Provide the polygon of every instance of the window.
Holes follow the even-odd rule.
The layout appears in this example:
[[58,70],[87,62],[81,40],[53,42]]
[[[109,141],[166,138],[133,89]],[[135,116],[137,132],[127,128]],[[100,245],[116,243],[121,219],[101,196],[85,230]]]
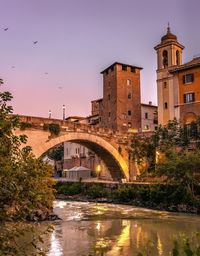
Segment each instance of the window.
[[127,79],[127,85],[131,85],[131,80],[129,79]]
[[149,125],[145,125],[144,129],[145,127],[145,130],[149,130]]
[[111,96],[110,98],[110,94],[108,94],[108,100],[110,100]]
[[163,52],[163,66],[164,68],[168,67],[168,53],[165,49]]
[[163,85],[164,88],[167,88],[167,82],[164,82]]
[[180,65],[180,54],[178,50],[176,52],[176,65]]
[[189,84],[193,82],[194,80],[194,74],[187,74],[183,76],[183,83],[185,84]]
[[149,113],[145,112],[145,119],[148,119],[148,114]]
[[127,71],[127,66],[126,65],[122,65],[122,69],[123,71]]
[[111,72],[114,71],[114,66],[110,66],[112,67],[110,68]]
[[131,72],[135,73],[136,71],[134,67],[131,67]]
[[131,122],[128,122],[128,127],[131,128],[132,124],[131,126]]
[[130,91],[128,94],[128,99],[132,99],[132,95]]
[[131,116],[131,110],[128,110],[128,116]]
[[109,118],[111,115],[111,113],[109,111],[108,114]]
[[196,101],[195,100],[195,93],[187,93],[185,94],[184,95],[184,103],[188,103]]
[[164,108],[167,109],[168,107],[168,103],[166,101],[164,104]]

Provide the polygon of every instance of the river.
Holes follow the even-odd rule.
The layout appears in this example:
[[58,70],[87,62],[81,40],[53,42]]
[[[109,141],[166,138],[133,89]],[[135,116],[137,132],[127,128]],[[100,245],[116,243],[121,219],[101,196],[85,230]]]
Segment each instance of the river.
[[53,222],[54,230],[49,236],[47,246],[49,251],[47,256],[91,256],[95,255],[108,256],[135,256],[139,250],[141,251],[145,248],[151,248],[152,252],[150,255],[155,256],[164,256],[168,254],[173,245],[173,237],[179,238],[184,233],[190,238],[195,231],[200,231],[200,217],[195,215],[172,213],[161,211],[157,211],[129,206],[123,205],[103,204],[80,202],[74,202],[58,200],[54,202],[54,211],[62,220]]

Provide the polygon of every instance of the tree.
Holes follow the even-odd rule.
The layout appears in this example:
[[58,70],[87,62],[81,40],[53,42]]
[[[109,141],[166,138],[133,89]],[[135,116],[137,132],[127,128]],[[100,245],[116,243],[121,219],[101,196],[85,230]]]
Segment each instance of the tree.
[[200,153],[199,149],[194,151],[182,151],[178,152],[174,151],[168,152],[168,157],[161,163],[157,165],[157,169],[156,174],[160,176],[164,176],[166,181],[171,184],[180,186],[186,189],[186,197],[189,198],[195,199],[195,186],[198,186],[200,181]]
[[63,160],[64,154],[64,144],[62,143],[58,145],[51,149],[47,152],[48,157],[49,157],[54,160],[56,161],[60,161]]
[[200,149],[200,117],[194,122],[189,125],[184,125],[175,119],[169,122],[164,126],[160,125],[157,130],[150,135],[149,134],[135,135],[132,140],[132,156],[140,166],[142,172],[151,171],[155,171],[157,163],[156,162],[156,152],[163,156],[168,157],[168,152],[170,156],[170,153],[172,150],[177,151],[187,151],[189,147],[195,148],[196,149]]
[[[15,227],[14,222],[15,220],[21,221],[32,218],[36,212],[40,211],[47,212],[51,212],[53,200],[54,199],[52,186],[53,186],[54,182],[52,178],[52,170],[50,166],[42,162],[42,159],[36,159],[33,154],[31,148],[25,145],[27,139],[25,135],[19,136],[15,136],[15,129],[20,127],[19,117],[12,115],[13,111],[12,107],[8,105],[12,98],[11,92],[4,92],[0,91],[0,220],[2,226],[6,226],[7,221],[13,222],[12,229],[2,229],[0,240],[0,249],[1,247],[0,255],[23,255],[22,253],[16,254],[18,253],[17,246],[14,242],[16,237],[24,234],[27,226],[23,222],[21,228]],[[13,237],[8,243],[5,243],[6,239]],[[0,80],[1,86],[4,81]]]

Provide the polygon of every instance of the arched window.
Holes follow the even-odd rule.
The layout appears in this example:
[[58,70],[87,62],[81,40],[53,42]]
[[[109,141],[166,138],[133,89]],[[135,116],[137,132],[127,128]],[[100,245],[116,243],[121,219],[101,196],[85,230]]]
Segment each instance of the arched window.
[[164,68],[168,67],[168,54],[167,50],[164,50],[163,53],[163,66]]
[[176,65],[180,65],[180,54],[178,50],[176,52]]

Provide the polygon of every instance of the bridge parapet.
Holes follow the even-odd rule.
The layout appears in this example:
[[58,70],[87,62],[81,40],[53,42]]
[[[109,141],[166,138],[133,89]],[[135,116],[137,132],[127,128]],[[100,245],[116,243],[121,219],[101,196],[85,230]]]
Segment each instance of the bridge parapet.
[[43,129],[44,124],[49,124],[54,123],[59,125],[61,129],[61,132],[85,132],[105,137],[112,137],[118,139],[119,139],[119,143],[128,139],[133,136],[133,134],[127,133],[123,133],[119,131],[115,131],[107,128],[99,127],[95,127],[91,125],[85,124],[76,123],[63,120],[57,119],[38,117],[20,115],[19,118],[20,118],[20,122],[24,123],[28,123],[32,125],[32,128],[41,129]]

